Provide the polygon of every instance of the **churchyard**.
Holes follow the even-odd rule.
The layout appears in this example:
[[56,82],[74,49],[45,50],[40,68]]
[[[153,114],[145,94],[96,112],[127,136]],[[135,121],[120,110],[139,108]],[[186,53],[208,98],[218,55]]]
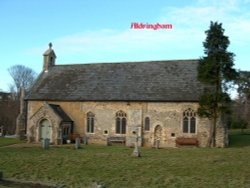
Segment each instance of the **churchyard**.
[[[239,129],[230,133],[230,147],[226,148],[201,148],[189,147],[162,149],[148,148],[140,148],[141,152],[141,157],[132,157],[133,148],[124,147],[119,145],[110,146],[90,145],[81,145],[81,149],[75,149],[74,145],[52,146],[47,150],[42,149],[39,145],[31,147],[26,147],[23,144],[6,146],[9,141],[13,144],[13,140],[2,138],[0,140],[0,169],[4,174],[4,178],[10,178],[23,181],[29,181],[56,184],[64,185],[64,187],[94,187],[94,185],[100,184],[104,187],[185,187],[242,187],[250,187],[250,130],[244,130],[243,135]],[[0,186],[4,187],[0,181]]]

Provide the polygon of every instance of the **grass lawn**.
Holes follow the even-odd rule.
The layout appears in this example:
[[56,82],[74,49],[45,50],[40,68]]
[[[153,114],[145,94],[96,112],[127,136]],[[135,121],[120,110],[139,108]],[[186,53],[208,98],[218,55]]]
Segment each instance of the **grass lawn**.
[[16,144],[20,143],[24,143],[24,141],[21,141],[14,138],[8,138],[0,137],[0,147],[5,146]]
[[52,147],[48,150],[43,150],[39,147],[26,148],[10,147],[0,147],[0,169],[4,171],[4,177],[39,182],[55,183],[63,184],[67,187],[90,187],[96,182],[103,184],[107,187],[183,187],[229,187],[233,187],[245,188],[250,187],[250,141],[246,147],[240,147],[232,142],[231,143],[233,147],[223,149],[219,148],[210,149],[208,148],[181,148],[161,149],[141,148],[142,158],[137,158],[131,157],[133,149],[131,148],[116,146],[105,146],[91,145],[83,146],[82,149],[76,150],[72,146],[56,147]]

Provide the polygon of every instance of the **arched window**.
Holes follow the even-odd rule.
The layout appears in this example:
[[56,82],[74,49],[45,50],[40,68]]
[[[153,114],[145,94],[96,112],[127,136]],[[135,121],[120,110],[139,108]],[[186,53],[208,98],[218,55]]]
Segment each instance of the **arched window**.
[[183,133],[195,133],[196,131],[196,114],[193,110],[189,108],[190,109],[185,110],[183,113]]
[[188,117],[184,117],[183,120],[183,131],[184,133],[188,133],[188,125],[189,127],[188,122]]
[[116,114],[116,134],[126,134],[126,113],[125,113],[122,111],[118,111]]
[[190,133],[195,133],[196,131],[196,121],[195,117],[191,117],[190,122]]
[[94,133],[94,114],[92,112],[88,112],[87,115],[87,133]]
[[145,131],[149,131],[150,129],[150,119],[151,118],[147,117],[145,119]]

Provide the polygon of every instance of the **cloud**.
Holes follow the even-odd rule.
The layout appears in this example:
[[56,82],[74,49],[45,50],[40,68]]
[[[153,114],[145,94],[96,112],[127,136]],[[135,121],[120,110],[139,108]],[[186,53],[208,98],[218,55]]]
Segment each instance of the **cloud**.
[[[128,25],[126,30],[118,30],[105,29],[74,34],[53,39],[53,43],[56,48],[57,53],[62,54],[88,54],[93,56],[104,55],[116,57],[116,59],[139,59],[143,56],[146,58],[152,57],[158,59],[166,58],[167,59],[190,58],[199,58],[202,54],[202,42],[204,41],[205,37],[204,31],[208,29],[210,21],[215,21],[222,22],[227,34],[233,45],[245,45],[250,31],[250,18],[248,12],[241,11],[242,4],[235,0],[231,0],[227,1],[223,0],[218,1],[214,0],[209,1],[199,0],[197,4],[191,6],[179,7],[165,7],[162,12],[162,16],[155,18],[155,23],[159,23],[163,24],[168,23],[173,25],[173,29],[169,30],[141,30],[129,29],[130,25]],[[29,51],[36,54],[39,50],[40,55],[46,48],[45,46],[32,49]]]
[[[198,54],[194,56],[188,55],[189,57],[181,56],[181,54],[190,52],[196,50],[193,48],[202,47],[201,38],[205,38],[203,32],[199,32],[199,31],[188,28],[184,30],[178,29],[173,28],[172,30],[160,30],[156,31],[152,30],[133,30],[129,29],[122,31],[117,30],[109,31],[100,31],[89,33],[84,33],[76,35],[72,35],[60,38],[55,40],[55,46],[58,46],[57,51],[59,53],[65,54],[80,53],[85,54],[90,53],[101,54],[105,53],[112,57],[113,56],[120,57],[122,62],[125,58],[125,60],[144,60],[142,56],[146,59],[149,58],[163,59],[198,58],[199,56]],[[195,36],[190,39],[191,36]]]
[[[182,28],[186,33],[187,28],[192,28],[196,33],[203,32],[209,28],[210,21],[217,21],[222,23],[225,30],[225,35],[228,35],[230,40],[235,44],[239,45],[243,45],[250,40],[248,36],[250,29],[250,14],[245,8],[250,1],[240,3],[239,1],[235,0],[219,0],[221,1],[213,0],[201,0],[195,5],[183,7],[165,7],[165,15],[163,15],[161,19],[172,20],[175,22],[176,26]],[[193,40],[191,35],[191,40]]]

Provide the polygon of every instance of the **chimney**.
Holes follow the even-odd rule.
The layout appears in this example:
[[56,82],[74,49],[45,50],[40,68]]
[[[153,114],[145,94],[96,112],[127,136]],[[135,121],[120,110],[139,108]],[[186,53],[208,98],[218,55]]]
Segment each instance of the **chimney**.
[[53,67],[55,65],[55,61],[56,57],[54,50],[52,48],[52,43],[49,43],[49,49],[44,52],[43,57],[44,55],[43,70],[44,72],[48,72],[52,66]]

